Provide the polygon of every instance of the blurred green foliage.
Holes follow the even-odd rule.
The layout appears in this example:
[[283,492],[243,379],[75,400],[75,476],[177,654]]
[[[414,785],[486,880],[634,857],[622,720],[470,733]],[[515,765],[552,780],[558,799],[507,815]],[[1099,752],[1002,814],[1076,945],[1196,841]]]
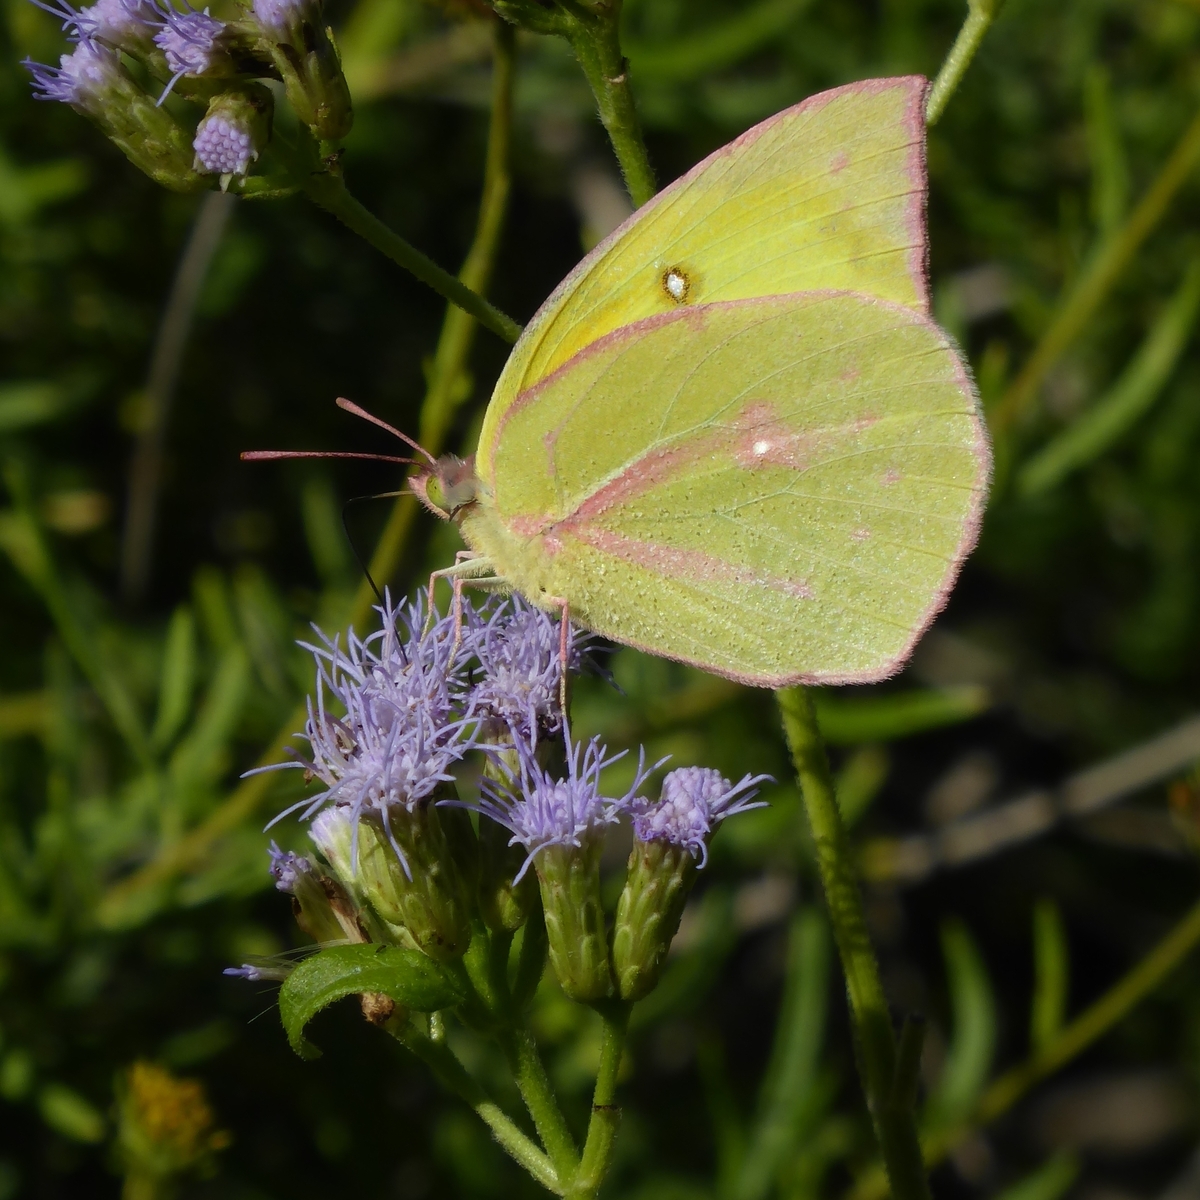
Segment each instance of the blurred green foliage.
[[[156,190],[67,107],[34,103],[19,58],[53,61],[63,44],[54,19],[23,0],[3,0],[0,45],[0,1095],[0,1196],[116,1195],[114,1080],[139,1058],[203,1077],[220,1123],[235,1135],[214,1179],[188,1183],[190,1196],[521,1196],[535,1192],[469,1115],[344,1004],[313,1022],[326,1056],[312,1065],[291,1057],[268,996],[220,978],[223,965],[301,944],[283,901],[266,888],[264,820],[293,795],[285,779],[260,797],[236,780],[295,719],[312,667],[294,639],[341,621],[361,577],[340,526],[342,501],[396,486],[387,468],[336,464],[239,465],[237,451],[261,445],[361,448],[375,443],[331,405],[342,394],[414,431],[442,304],[303,200],[237,208],[204,282],[171,424],[150,593],[137,607],[121,599],[117,573],[132,440],[145,420],[145,380],[160,314],[199,202]],[[932,278],[938,316],[966,348],[997,431],[997,483],[982,542],[949,608],[900,680],[818,698],[840,771],[842,805],[864,837],[936,824],[1145,738],[1196,708],[1200,694],[1200,354],[1195,342],[1200,181],[1187,139],[1200,104],[1200,6],[1193,0],[1010,0],[930,140]],[[771,698],[622,650],[609,663],[619,691],[589,680],[576,701],[579,728],[727,771],[773,772],[772,805],[724,829],[662,986],[636,1011],[619,1161],[609,1192],[640,1200],[839,1195],[871,1154],[810,854]],[[1064,1020],[1129,968],[1188,903],[1196,883],[1189,845],[1152,791],[1107,824],[1090,823],[907,890],[881,883],[867,900],[896,1007],[929,1013],[925,1114],[931,1130],[962,1121],[994,1069],[1052,1041]],[[819,89],[878,73],[935,72],[965,13],[955,0],[626,0],[627,51],[653,158],[665,181],[757,120]],[[356,192],[396,229],[449,267],[461,262],[474,230],[489,97],[487,30],[411,0],[357,0],[331,9],[358,110],[345,167]],[[513,202],[492,297],[525,319],[581,254],[627,210],[586,86],[563,44],[520,38]],[[938,1196],[1058,1197],[1082,1179],[1152,1196],[1181,1168],[1196,1112],[1104,1160],[1025,1110],[965,1142],[934,1177]],[[1156,1066],[1200,1086],[1200,971],[1191,965],[1088,1055],[1082,1077]],[[593,1027],[547,983],[535,1013],[558,1083],[581,1118],[598,1050]],[[479,338],[453,440],[468,446],[505,348]],[[453,532],[417,522],[395,585],[404,590],[453,554]],[[350,532],[364,555],[387,516],[385,502],[350,509]]]

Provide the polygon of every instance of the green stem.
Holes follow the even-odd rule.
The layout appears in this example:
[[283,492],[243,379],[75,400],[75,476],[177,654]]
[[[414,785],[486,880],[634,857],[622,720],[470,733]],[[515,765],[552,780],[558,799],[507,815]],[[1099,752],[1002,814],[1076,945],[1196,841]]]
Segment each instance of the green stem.
[[896,1042],[876,958],[870,942],[850,846],[836,801],[835,789],[809,693],[800,686],[777,692],[785,731],[811,829],[829,915],[846,980],[863,1087],[895,1200],[929,1200],[912,1106],[905,1104],[904,1089],[894,1089],[897,1058]]
[[508,342],[516,342],[522,327],[457,278],[443,269],[380,221],[349,193],[340,175],[329,170],[310,174],[304,179],[304,189],[311,199],[389,258]]
[[601,13],[575,16],[568,27],[567,35],[595,97],[599,114],[619,162],[626,185],[635,207],[640,207],[656,193],[657,186],[644,141],[629,79],[629,68],[620,48],[618,23],[612,11],[608,10]]
[[1020,417],[1036,397],[1049,372],[1069,346],[1082,333],[1146,239],[1162,219],[1175,196],[1200,160],[1200,115],[1196,116],[1183,134],[1162,169],[1126,221],[1101,244],[1058,309],[1057,314],[1015,380],[997,403],[991,421],[994,432],[1006,430]]
[[592,1200],[609,1170],[621,1113],[616,1103],[616,1088],[631,1008],[629,1004],[617,1003],[602,1010],[603,1028],[600,1063],[595,1086],[586,1140],[579,1169],[566,1194],[576,1200]]
[[549,1159],[499,1106],[488,1097],[481,1086],[467,1071],[444,1042],[435,1042],[406,1023],[393,1022],[387,1027],[390,1033],[428,1066],[442,1085],[465,1101],[486,1123],[502,1148],[543,1186],[558,1195],[562,1194],[560,1176]]
[[[927,1166],[933,1166],[945,1158],[948,1153],[983,1126],[1006,1113],[1036,1084],[1062,1067],[1104,1035],[1162,983],[1200,943],[1200,903],[1196,904],[1154,949],[1108,991],[1027,1060],[1001,1075],[984,1091],[968,1121],[938,1133],[925,1141],[924,1156]],[[887,1182],[881,1171],[867,1173],[847,1194],[846,1200],[884,1200],[888,1193]]]
[[528,1030],[520,1028],[501,1035],[500,1041],[520,1093],[558,1177],[566,1182],[575,1175],[579,1162],[576,1146],[553,1091],[533,1038]]
[[1002,0],[968,0],[968,15],[931,88],[926,107],[926,124],[932,126],[939,120],[947,104],[959,85],[1000,7]]

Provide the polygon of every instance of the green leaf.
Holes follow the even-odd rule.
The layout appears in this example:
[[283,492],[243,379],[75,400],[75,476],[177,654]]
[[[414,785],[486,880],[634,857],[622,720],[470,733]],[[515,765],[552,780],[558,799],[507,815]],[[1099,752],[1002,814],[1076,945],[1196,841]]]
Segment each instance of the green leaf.
[[1077,469],[1088,464],[1116,444],[1155,403],[1188,346],[1200,311],[1200,259],[1191,263],[1177,292],[1166,306],[1123,373],[1110,390],[1032,457],[1021,470],[1018,483],[1021,494],[1029,497],[1051,490]]
[[821,732],[826,742],[840,745],[888,741],[968,720],[986,711],[991,705],[991,697],[986,688],[976,685],[943,688],[915,689],[879,694],[866,694],[855,696],[831,695],[829,689],[814,689],[813,699]]
[[1069,952],[1061,912],[1052,899],[1041,899],[1034,910],[1033,931],[1034,955],[1034,985],[1031,1009],[1031,1044],[1035,1052],[1043,1049],[1053,1041],[1064,1023],[1069,981]]
[[633,70],[641,78],[658,84],[694,80],[734,65],[781,37],[799,18],[810,0],[762,0],[730,18],[665,44],[657,45],[629,40],[625,48]]
[[974,1105],[988,1077],[994,1056],[997,1030],[995,998],[984,961],[965,924],[953,918],[942,927],[942,942],[947,970],[953,1021],[953,1033],[942,1074],[928,1104],[927,1123],[934,1127],[950,1125],[964,1118]]
[[195,677],[196,657],[195,622],[187,606],[179,606],[175,611],[168,626],[163,655],[157,714],[151,738],[156,749],[168,747],[188,717]]
[[1031,1174],[997,1194],[993,1200],[1057,1200],[1069,1190],[1077,1178],[1080,1168],[1078,1160],[1071,1154],[1058,1154]]
[[372,944],[362,944],[327,949],[302,962],[282,984],[279,999],[280,1015],[291,1046],[302,1058],[316,1057],[320,1052],[302,1036],[307,1023],[320,1011],[335,1001],[349,995],[368,993],[384,993],[398,1003],[419,1011],[435,1011],[453,1006],[464,998],[464,991],[458,981],[445,969],[417,951]]
[[105,1121],[100,1112],[87,1100],[73,1089],[58,1083],[49,1083],[42,1091],[39,1097],[39,1109],[45,1123],[64,1136],[83,1143],[94,1144],[103,1140],[105,1132]]

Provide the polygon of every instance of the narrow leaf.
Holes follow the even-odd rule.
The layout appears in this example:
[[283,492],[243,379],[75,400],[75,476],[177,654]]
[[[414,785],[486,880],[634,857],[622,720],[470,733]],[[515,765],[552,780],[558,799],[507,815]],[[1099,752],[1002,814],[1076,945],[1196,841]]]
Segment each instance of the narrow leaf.
[[1024,495],[1035,495],[1051,489],[1077,469],[1093,461],[1117,442],[1157,400],[1188,344],[1200,309],[1200,261],[1192,262],[1181,285],[1112,389],[1033,457],[1020,472],[1019,489]]
[[304,1036],[305,1026],[317,1013],[335,1001],[349,995],[368,993],[383,993],[401,1005],[420,1011],[435,1011],[453,1006],[465,997],[461,985],[448,971],[417,951],[372,944],[331,947],[304,961],[283,982],[279,997],[280,1015],[291,1046],[301,1057],[314,1058],[320,1053]]
[[1034,959],[1034,985],[1031,1009],[1031,1047],[1036,1052],[1052,1042],[1062,1027],[1065,1016],[1069,977],[1069,953],[1060,910],[1051,899],[1039,900],[1034,912],[1033,929]]

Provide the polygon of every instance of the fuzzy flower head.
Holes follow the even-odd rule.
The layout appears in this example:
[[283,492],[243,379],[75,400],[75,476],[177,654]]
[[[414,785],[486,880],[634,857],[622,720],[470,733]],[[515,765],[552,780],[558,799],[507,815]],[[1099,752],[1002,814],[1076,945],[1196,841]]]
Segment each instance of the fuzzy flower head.
[[105,93],[119,84],[119,64],[116,53],[98,42],[82,41],[71,52],[61,56],[59,68],[26,60],[23,64],[33,77],[35,99],[63,101],[82,111],[102,107]]
[[160,105],[178,80],[184,76],[198,76],[206,74],[225,60],[225,54],[222,42],[226,24],[210,15],[207,9],[201,11],[189,9],[181,12],[168,5],[160,9],[164,25],[152,40],[162,50],[172,76],[159,100]]
[[85,41],[99,40],[114,48],[125,48],[146,42],[162,25],[162,16],[150,0],[97,0],[91,5],[77,9],[67,0],[58,0],[52,3],[45,0],[32,0],[36,5],[61,21],[63,30],[69,32],[74,39]]
[[618,820],[621,813],[629,810],[637,790],[656,767],[645,769],[644,752],[640,752],[638,769],[628,793],[617,799],[600,794],[600,776],[603,769],[625,756],[626,751],[609,757],[598,736],[585,745],[572,743],[567,738],[567,777],[561,780],[538,764],[531,744],[518,739],[519,777],[502,786],[485,779],[479,811],[511,831],[510,845],[521,844],[529,853],[514,882],[520,881],[539,850],[552,845],[582,847],[585,839]]
[[[472,693],[480,717],[500,722],[516,735],[534,740],[562,731],[561,693],[563,646],[561,621],[534,607],[516,595],[499,603],[492,612],[479,614],[470,635],[471,646],[483,672]],[[566,644],[566,665],[569,673],[579,672],[589,635],[568,625]]]
[[204,117],[197,128],[193,144],[196,170],[225,177],[245,175],[259,154],[254,142],[254,133],[248,123],[238,120],[235,116],[219,113]]
[[685,848],[704,866],[707,862],[708,840],[718,824],[727,817],[746,810],[766,806],[764,801],[754,802],[758,784],[771,780],[770,775],[746,776],[735,785],[713,768],[687,767],[672,771],[664,778],[658,802],[651,802],[642,797],[634,797],[632,805],[634,834],[641,842],[660,840]]
[[326,785],[324,791],[293,806],[274,820],[302,808],[305,820],[330,803],[346,809],[353,823],[362,815],[374,815],[389,829],[391,816],[402,809],[412,812],[443,783],[454,780],[449,770],[473,747],[476,725],[467,705],[460,710],[461,689],[454,651],[454,625],[449,617],[426,622],[420,603],[396,610],[385,599],[382,630],[361,641],[352,632],[343,651],[337,639],[322,638],[323,646],[309,646],[318,664],[316,698],[309,700],[306,732],[311,754],[264,770],[300,767]]

